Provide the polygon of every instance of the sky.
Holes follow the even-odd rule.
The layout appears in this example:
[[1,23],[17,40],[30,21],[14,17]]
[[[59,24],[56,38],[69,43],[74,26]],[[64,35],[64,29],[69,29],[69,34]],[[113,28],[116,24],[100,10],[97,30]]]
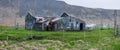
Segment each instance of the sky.
[[120,11],[120,0],[62,0],[69,4],[74,5],[87,7],[92,8],[98,8],[111,9],[119,9]]

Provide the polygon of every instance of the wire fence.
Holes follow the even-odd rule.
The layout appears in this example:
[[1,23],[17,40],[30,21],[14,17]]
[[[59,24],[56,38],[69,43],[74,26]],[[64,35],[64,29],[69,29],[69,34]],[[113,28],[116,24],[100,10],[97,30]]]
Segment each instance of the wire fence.
[[[46,34],[46,31],[41,31],[43,32],[39,31],[37,31],[35,32],[31,27],[31,30],[25,30],[25,26],[18,23],[17,24],[17,19],[15,19],[13,20],[13,24],[12,28],[11,26],[5,26],[8,25],[6,24],[10,22],[4,20],[7,20],[4,18],[3,20],[1,16],[0,23],[1,25],[4,24],[3,26],[0,26],[0,35],[3,35],[1,36],[0,37],[0,39],[2,39],[1,37],[3,37],[4,40],[7,40],[8,41],[12,39],[13,38],[15,40],[19,40],[21,38],[23,38],[23,39],[22,41],[27,40],[29,39],[24,39],[24,38],[23,37],[25,33],[27,33],[30,35],[26,38],[30,38],[29,37],[33,39],[36,38],[37,38],[39,39],[37,40],[41,40],[39,38],[45,38],[44,37],[44,35],[48,34],[49,33],[49,35],[45,36],[45,37],[49,36],[52,36],[50,37],[46,38],[49,40],[51,40],[51,38],[51,37],[53,38],[56,40],[61,40],[63,41],[68,40],[73,37],[75,39],[71,39],[75,41],[80,40],[82,40],[86,43],[83,45],[87,45],[83,47],[88,47],[89,49],[89,45],[86,44],[92,43],[91,46],[92,44],[97,46],[94,46],[94,49],[98,47],[99,48],[95,50],[114,50],[116,48],[118,50],[120,49],[120,48],[117,47],[120,46],[120,45],[116,45],[119,44],[117,40],[118,40],[117,38],[113,38],[114,35],[113,34],[114,30],[113,32],[113,28],[105,28],[104,30],[104,27],[101,31],[101,28],[97,27],[99,28],[95,28],[91,30],[87,30],[87,29],[83,31],[74,32],[74,31],[72,32],[70,31],[69,33],[63,30],[61,31],[50,31],[50,33],[49,30]],[[117,35],[119,35],[120,33],[120,25],[118,25],[117,28]],[[108,43],[113,43],[115,44],[112,44],[116,46],[111,46],[113,45]],[[107,32],[110,32],[106,35],[107,34],[103,34]],[[70,35],[70,33],[72,33],[73,36]],[[36,37],[36,35],[39,36],[41,37]],[[111,33],[111,35],[107,35],[110,33]],[[18,33],[18,35],[15,34],[16,33]],[[7,37],[4,37],[2,36],[6,36]],[[4,32],[5,34],[5,35],[3,34]],[[14,33],[14,35],[12,35],[13,33]],[[75,33],[80,33],[78,34],[77,34]],[[19,39],[19,34],[20,36],[20,37]],[[114,39],[113,40],[113,41],[110,40]],[[20,33],[22,34],[21,36]],[[34,34],[37,33],[39,34]],[[78,35],[80,34],[81,34],[82,35]],[[27,36],[26,34],[25,37]],[[17,16],[16,18],[18,18]],[[42,35],[43,35],[42,37],[41,35]],[[57,33],[59,34],[56,34]],[[70,36],[72,37],[69,37]],[[105,38],[102,38],[103,37]],[[92,42],[89,42],[90,41]]]

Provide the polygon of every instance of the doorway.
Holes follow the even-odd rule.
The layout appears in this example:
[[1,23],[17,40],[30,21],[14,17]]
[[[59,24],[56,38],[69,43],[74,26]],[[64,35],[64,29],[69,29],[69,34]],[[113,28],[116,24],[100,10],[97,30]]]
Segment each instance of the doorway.
[[84,26],[84,24],[82,23],[80,23],[80,30],[83,30]]

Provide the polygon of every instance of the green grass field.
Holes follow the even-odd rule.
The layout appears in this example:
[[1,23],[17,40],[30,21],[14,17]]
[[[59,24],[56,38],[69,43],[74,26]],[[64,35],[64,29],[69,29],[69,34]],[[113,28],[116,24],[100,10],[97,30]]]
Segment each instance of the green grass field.
[[[66,49],[71,50],[120,50],[119,45],[120,47],[120,39],[119,34],[117,38],[114,38],[113,33],[113,29],[106,29],[102,30],[98,29],[95,29],[91,31],[76,31],[78,32],[73,31],[69,32],[61,31],[48,31],[50,32],[44,31],[40,31],[26,30],[22,28],[18,29],[19,30],[15,30],[13,29],[15,28],[11,27],[0,26],[0,41],[1,41],[0,43],[4,43],[1,45],[5,45],[4,46],[0,46],[0,48],[4,50],[5,49],[13,50],[15,48],[13,47],[14,48],[10,47],[12,48],[9,47],[15,45],[18,47],[16,48],[21,48],[26,50],[32,50],[32,47],[29,49],[29,46],[27,49],[25,45],[35,46],[33,47],[34,49],[35,47],[39,50],[40,50],[42,49],[40,48],[45,48],[43,49],[42,50],[46,49],[47,50],[58,50],[56,49],[63,50],[68,50]],[[39,38],[33,40],[29,40],[29,39],[31,36],[35,36]],[[47,45],[47,47],[43,46],[47,44],[51,44],[52,45]],[[4,44],[7,41],[8,44]],[[37,44],[41,44],[42,45],[37,45]],[[33,44],[34,43],[36,44]]]

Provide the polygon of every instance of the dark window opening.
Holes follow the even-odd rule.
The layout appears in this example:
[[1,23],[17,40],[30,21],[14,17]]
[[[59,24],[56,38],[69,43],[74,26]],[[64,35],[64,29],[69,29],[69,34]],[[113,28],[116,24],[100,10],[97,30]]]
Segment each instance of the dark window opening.
[[82,23],[80,23],[80,30],[83,30],[84,26],[84,24]]

